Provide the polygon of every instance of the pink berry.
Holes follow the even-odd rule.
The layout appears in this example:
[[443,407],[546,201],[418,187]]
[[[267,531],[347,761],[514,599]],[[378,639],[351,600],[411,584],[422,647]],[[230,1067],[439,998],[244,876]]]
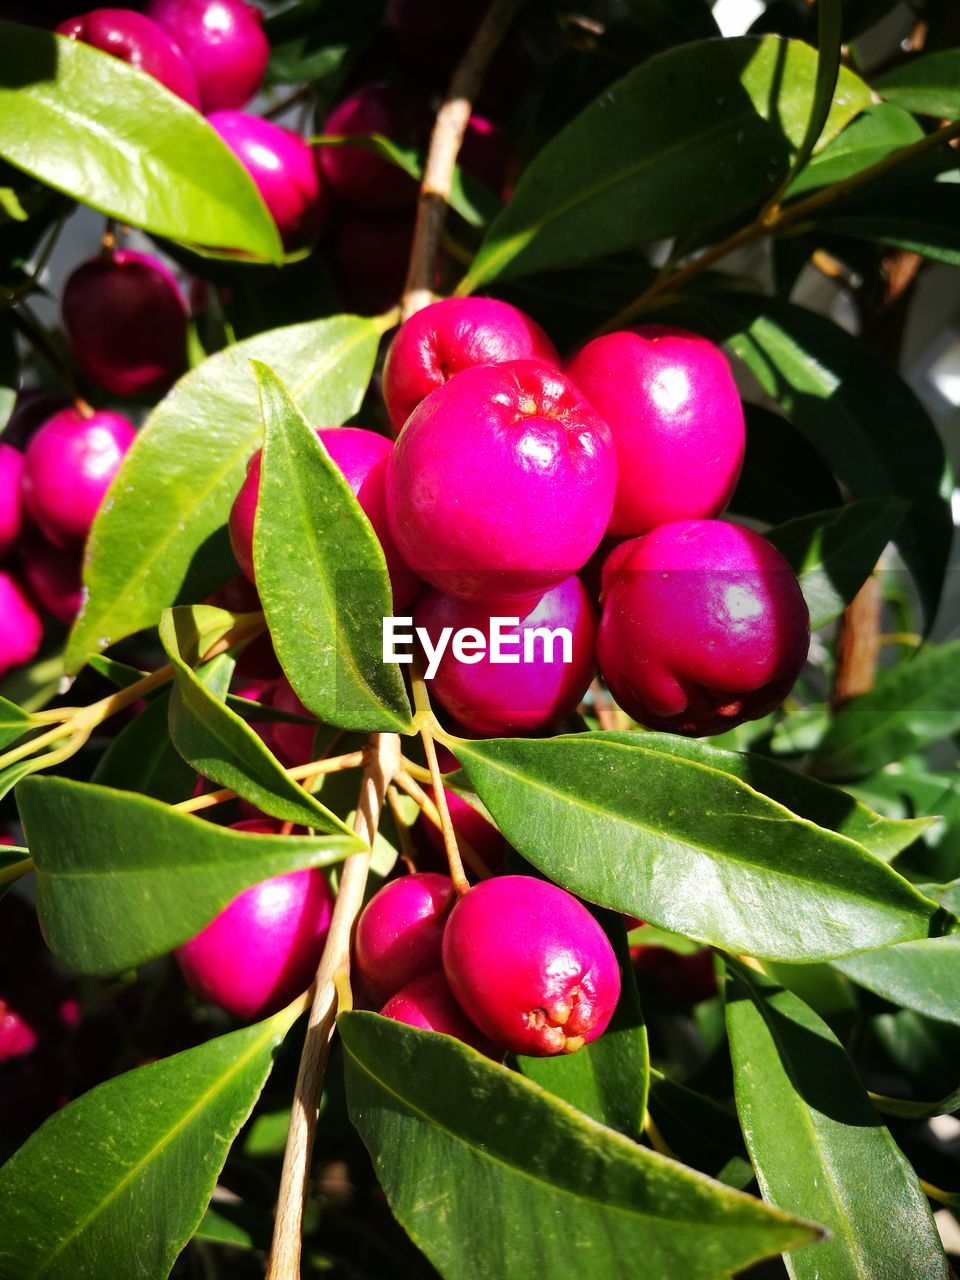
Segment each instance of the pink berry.
[[726,508],[736,485],[744,456],[745,432],[743,409],[730,367],[721,349],[700,335],[667,326],[646,326],[603,336],[587,344],[568,365],[568,375],[609,425],[617,447],[619,483],[608,533],[618,536],[639,534],[673,521],[716,517]]
[[380,1011],[383,1016],[413,1027],[452,1036],[496,1061],[503,1057],[503,1052],[470,1021],[454,998],[443,972],[437,969],[422,975],[412,981],[390,998]]
[[276,721],[269,726],[269,746],[290,766],[303,764],[315,759],[314,746],[317,734],[317,725],[284,676],[276,682],[271,699],[272,705],[276,710],[303,717],[310,717],[310,723],[298,723],[294,721]]
[[[455,834],[465,840],[482,860],[487,868],[497,871],[503,867],[507,846],[504,836],[472,803],[459,794],[445,788],[448,809]],[[442,832],[431,822],[423,817],[422,826],[424,837],[436,854],[445,859],[445,849]],[[431,798],[435,800],[435,792],[433,787],[425,785],[424,789]]]
[[11,669],[31,661],[39,649],[43,630],[41,620],[18,582],[10,573],[0,569],[0,671],[0,679]]
[[313,150],[299,134],[265,119],[231,109],[213,112],[208,118],[210,124],[249,172],[277,225],[283,244],[289,250],[311,242],[320,234],[326,220],[326,198],[321,185]]
[[[310,985],[320,960],[332,914],[332,893],[320,868],[311,868],[270,878],[243,891],[195,937],[177,949],[176,956],[187,983],[196,994],[244,1020],[266,1017],[282,1008]],[[257,833],[275,833],[277,824],[265,819],[252,819],[236,824],[234,829]]]
[[22,479],[22,493],[27,510],[49,541],[63,547],[83,542],[129,447],[135,438],[135,429],[127,419],[110,411],[100,410],[87,417],[73,407],[51,417],[32,437],[25,452]]
[[374,1003],[381,1004],[414,979],[440,967],[444,915],[453,887],[449,876],[425,872],[405,875],[388,883],[370,899],[358,920],[354,941],[354,966],[365,991]]
[[809,643],[808,611],[794,573],[782,555],[763,537],[745,528],[717,521],[690,521],[671,524],[620,545],[609,557],[603,572],[603,608],[598,633],[598,658],[604,679],[622,708],[648,727],[690,735],[715,734],[773,711],[783,700],[802,670]]
[[564,376],[540,361],[515,361],[466,369],[425,399],[409,418],[391,454],[386,484],[389,526],[401,556],[419,574],[441,590],[468,599],[517,599],[539,595],[577,570],[595,550],[609,519],[616,482],[616,462],[610,430]]
[[[346,480],[374,529],[383,549],[393,590],[395,608],[401,609],[409,604],[420,585],[417,576],[402,559],[391,536],[386,513],[386,486],[387,464],[393,448],[392,442],[376,433],[359,428],[318,428],[317,434]],[[261,455],[259,451],[250,461],[246,477],[232,508],[229,525],[231,542],[238,564],[251,581],[255,580],[253,557],[253,529],[260,482]]]
[[3,432],[3,442],[14,447],[22,450],[39,427],[54,414],[69,406],[69,401],[61,396],[36,387],[20,389],[13,410]]
[[186,367],[187,306],[173,273],[155,257],[128,250],[120,250],[92,259],[75,270],[66,283],[62,301],[63,325],[77,362],[82,371],[110,393],[120,396],[134,396],[165,391]]
[[37,1029],[16,1010],[0,998],[0,1063],[31,1053],[37,1044],[39,1039]]
[[509,195],[511,170],[515,167],[513,153],[505,135],[494,123],[482,116],[473,115],[469,118],[458,158],[458,162],[465,173],[492,192],[505,200]]
[[23,456],[21,452],[7,443],[0,441],[0,556],[4,555],[15,544],[21,531],[23,523],[23,511],[21,495],[21,475],[23,467]]
[[[424,628],[435,647],[444,629],[450,627],[453,635],[470,627],[489,643],[492,617],[519,616],[519,626],[503,627],[503,636],[516,638],[512,646],[503,645],[503,655],[515,658],[515,664],[492,663],[489,650],[482,654],[463,654],[463,661],[449,643],[430,685],[433,694],[468,731],[487,736],[529,733],[560,721],[577,707],[595,674],[596,617],[586,589],[574,574],[536,599],[513,607],[476,601],[467,601],[429,589],[419,596],[413,613],[415,626]],[[569,634],[569,653],[561,636],[552,639],[547,633],[564,628]],[[531,661],[524,660],[529,645]]]
[[443,968],[455,997],[470,1019],[486,1034],[512,1052],[541,1056],[573,1051],[603,1034],[614,1012],[620,993],[620,973],[611,944],[597,921],[577,899],[556,885],[528,876],[505,876],[482,881],[461,897],[448,918],[443,940]]
[[510,304],[493,299],[471,297],[443,299],[417,312],[401,326],[391,344],[384,367],[383,394],[392,423],[398,432],[424,398],[458,373],[477,365],[500,364],[509,361],[535,359],[557,366],[560,359],[551,341],[537,323]]
[[[429,137],[431,119],[427,104],[420,95],[400,85],[371,85],[358,90],[339,103],[326,118],[322,132],[327,136],[380,134],[402,145],[421,147]],[[319,150],[319,161],[324,177],[339,201],[358,209],[374,212],[393,211],[416,203],[418,184],[400,168],[369,150],[354,146],[322,146]]]
[[43,610],[65,625],[70,626],[78,615],[83,604],[82,553],[79,547],[60,548],[33,532],[24,539],[21,549],[22,570],[30,591]]
[[269,58],[269,45],[263,30],[263,16],[257,5],[239,0],[150,0],[148,15],[174,39],[189,60],[195,75],[204,113],[243,107],[256,95],[261,86]]
[[200,95],[194,70],[181,48],[158,23],[129,8],[100,8],[62,22],[56,29],[58,34],[81,42],[114,56],[153,77],[195,109],[200,107]]

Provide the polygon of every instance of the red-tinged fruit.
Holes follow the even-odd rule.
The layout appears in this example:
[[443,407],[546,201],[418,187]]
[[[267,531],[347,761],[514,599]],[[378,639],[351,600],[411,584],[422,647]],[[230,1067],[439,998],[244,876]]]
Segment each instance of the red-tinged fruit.
[[387,507],[390,530],[401,556],[419,575],[444,592],[473,600],[530,599],[579,570],[598,545],[610,515],[616,481],[616,463],[610,430],[565,377],[545,363],[528,359],[467,368],[426,398],[407,421],[390,457],[387,481]]
[[478,365],[499,364],[516,360],[541,360],[558,368],[559,356],[551,340],[535,321],[510,304],[493,299],[470,297],[442,299],[419,311],[405,321],[392,341],[384,367],[383,394],[392,423],[398,431],[425,397],[442,386],[455,375]]
[[0,1063],[31,1053],[37,1044],[39,1039],[38,1030],[18,1011],[0,997]]
[[[479,642],[487,641],[486,651],[457,650],[458,640],[446,647],[430,683],[431,691],[450,714],[471,733],[488,736],[530,733],[560,721],[576,709],[596,672],[595,652],[596,618],[591,600],[579,579],[574,574],[533,601],[515,605],[462,600],[430,588],[420,594],[413,611],[415,626],[425,630],[436,650],[447,627],[455,638],[470,630]],[[503,636],[501,657],[511,658],[511,662],[493,661],[489,650],[494,627]],[[493,624],[492,618],[519,617],[519,625]]]
[[71,626],[80,611],[83,601],[82,566],[82,550],[78,547],[59,548],[32,531],[23,541],[21,548],[21,564],[24,577],[31,593],[43,610],[65,626]]
[[502,1060],[503,1051],[474,1025],[459,1006],[442,971],[434,970],[415,979],[390,998],[380,1011],[383,1016],[416,1028],[452,1036],[495,1061]]
[[[507,843],[503,835],[482,812],[465,798],[457,793],[445,788],[448,811],[456,835],[467,842],[489,870],[498,871],[502,869],[506,853]],[[436,855],[445,860],[446,852],[441,830],[424,816],[420,819],[420,826],[426,839]],[[423,790],[435,801],[435,792],[432,786],[426,785]]]
[[[403,86],[378,84],[363,87],[342,100],[326,118],[322,131],[325,136],[380,135],[404,146],[422,147],[429,136],[431,119],[427,103],[420,95]],[[338,200],[356,209],[380,213],[411,207],[417,199],[418,183],[401,168],[370,150],[356,145],[322,146],[319,150],[319,162],[325,179]]]
[[77,545],[86,539],[95,516],[136,434],[134,427],[127,419],[111,411],[99,410],[88,416],[71,407],[53,416],[33,435],[25,451],[22,478],[22,494],[27,511],[48,540],[61,547]]
[[748,529],[718,521],[689,521],[668,525],[620,545],[608,559],[603,572],[603,608],[598,633],[598,657],[603,678],[620,707],[649,728],[696,736],[717,734],[746,721],[762,717],[781,704],[802,670],[809,645],[809,614],[797,580],[787,561],[766,539]]
[[79,16],[68,19],[56,27],[57,34],[76,40],[116,57],[157,80],[173,93],[196,109],[200,108],[200,94],[194,69],[181,48],[157,22],[129,8],[99,8]]
[[[176,957],[187,983],[196,994],[244,1020],[264,1018],[284,1007],[310,985],[318,965],[331,921],[333,897],[320,868],[310,868],[270,878],[243,891],[195,937],[177,949]],[[236,824],[234,829],[256,834],[276,833],[276,824],[267,819],[252,819]]]
[[[392,442],[376,433],[359,428],[319,428],[316,433],[344,477],[371,524],[384,552],[393,591],[395,609],[402,609],[410,603],[420,586],[418,577],[403,560],[391,535],[386,512],[386,481],[388,460],[393,448]],[[231,544],[239,566],[251,581],[256,581],[253,557],[253,531],[260,484],[261,454],[258,450],[248,465],[247,475],[232,509],[229,522]]]
[[674,521],[718,516],[730,501],[742,467],[745,443],[744,411],[729,365],[721,349],[701,335],[668,326],[645,326],[609,334],[589,342],[569,364],[566,372],[609,425],[616,444],[619,478],[616,498],[608,532],[614,536],[636,535]]
[[233,110],[219,110],[207,117],[210,124],[249,172],[277,226],[284,246],[288,251],[310,243],[318,237],[326,222],[327,202],[320,180],[313,149],[299,134],[265,119]]
[[243,107],[256,95],[261,86],[269,58],[269,45],[263,29],[263,14],[255,4],[237,0],[150,0],[148,15],[171,36],[189,60],[196,78],[203,111],[209,112]]
[[638,975],[647,980],[665,1006],[680,1009],[687,1008],[717,995],[717,984],[712,952],[707,947],[688,954],[683,954],[663,946],[639,944],[630,948],[631,959]]
[[277,721],[270,724],[267,739],[270,746],[289,767],[307,763],[314,759],[314,749],[317,733],[316,722],[290,685],[285,676],[281,676],[274,687],[270,702],[275,710],[308,719],[306,724],[293,721]]
[[77,268],[66,282],[62,302],[63,325],[78,365],[87,376],[114,395],[127,397],[157,393],[167,389],[186,367],[187,305],[174,275],[160,260],[146,254],[123,249],[94,258]]
[[16,542],[22,530],[24,514],[21,493],[21,477],[23,466],[23,456],[20,451],[7,443],[0,441],[0,556],[4,556]]
[[578,900],[556,885],[528,876],[505,876],[482,881],[459,899],[448,919],[443,938],[443,968],[454,996],[467,1015],[486,1035],[512,1052],[540,1056],[572,1052],[604,1033],[619,999],[620,974],[613,948],[599,924]]
[[372,1003],[380,1005],[413,980],[430,971],[440,969],[444,914],[454,887],[449,876],[427,872],[420,872],[403,876],[386,884],[370,899],[358,920],[354,940],[354,969]]
[[40,618],[19,582],[8,572],[0,569],[0,672],[0,679],[10,670],[31,661],[39,649],[43,630]]

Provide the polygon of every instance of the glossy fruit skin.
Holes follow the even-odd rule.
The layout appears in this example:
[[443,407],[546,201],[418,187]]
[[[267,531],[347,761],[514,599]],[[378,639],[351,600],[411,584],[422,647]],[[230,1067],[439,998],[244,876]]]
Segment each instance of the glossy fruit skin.
[[39,617],[19,582],[7,571],[0,569],[0,658],[0,678],[13,668],[28,663],[36,654],[41,644],[43,628]]
[[0,1063],[31,1053],[37,1044],[39,1039],[37,1029],[15,1009],[0,998]]
[[3,432],[3,443],[22,450],[39,427],[52,416],[64,408],[68,407],[70,402],[62,396],[46,391],[41,388],[25,388],[20,390],[12,412]]
[[71,407],[53,416],[33,435],[25,451],[21,488],[26,509],[47,539],[61,548],[82,543],[136,433],[132,423],[112,411],[100,410],[87,417]]
[[269,45],[264,32],[262,14],[256,5],[237,0],[151,0],[148,9],[150,18],[168,32],[189,60],[195,75],[204,112],[241,108],[249,102],[260,89],[269,58]]
[[[331,920],[333,897],[320,868],[310,868],[270,878],[243,891],[195,937],[177,949],[175,954],[188,985],[198,995],[246,1021],[266,1017],[284,1007],[310,985],[318,965]],[[267,819],[252,819],[236,824],[233,829],[256,833],[276,833],[276,824]]]
[[[427,102],[418,94],[403,86],[376,84],[360,88],[337,104],[325,120],[322,133],[329,136],[380,134],[402,145],[422,145],[429,136],[431,120]],[[338,200],[354,209],[377,213],[391,212],[411,206],[416,202],[418,184],[400,168],[372,152],[356,146],[319,147],[319,162],[324,178]]]
[[504,1051],[496,1045],[473,1024],[460,1007],[453,995],[443,971],[436,969],[414,979],[389,999],[380,1011],[383,1016],[413,1027],[452,1036],[496,1061],[501,1061]]
[[182,49],[158,23],[130,8],[98,8],[63,22],[56,29],[57,34],[82,42],[111,55],[152,76],[173,93],[196,109],[200,108],[200,94],[194,70]]
[[603,605],[597,640],[600,669],[612,695],[626,712],[650,728],[694,736],[715,734],[766,714],[782,703],[803,667],[809,645],[809,615],[797,580],[787,561],[766,539],[747,529],[720,521],[690,521],[671,524],[620,545],[609,557],[603,571]]
[[[466,841],[489,870],[498,871],[503,868],[507,847],[505,837],[477,808],[461,795],[445,788],[448,810],[457,837]],[[441,861],[442,866],[447,862],[442,832],[422,815],[420,825],[424,838]],[[435,802],[435,792],[433,786],[425,785],[424,790]]]
[[536,322],[510,304],[493,299],[471,297],[442,299],[416,313],[401,326],[391,344],[384,367],[383,393],[391,421],[398,432],[425,397],[443,385],[453,376],[477,365],[496,364],[517,360],[542,360],[559,367],[559,356],[551,340]]
[[[574,574],[532,602],[523,602],[511,613],[502,605],[463,600],[429,588],[420,594],[413,611],[414,625],[425,629],[435,645],[444,627],[452,627],[454,635],[463,628],[474,628],[489,638],[491,616],[519,616],[521,624],[506,633],[519,636],[521,643],[509,651],[521,658],[517,664],[492,663],[487,652],[479,663],[467,664],[458,660],[449,644],[430,683],[431,694],[470,732],[485,736],[493,736],[530,733],[560,721],[577,707],[596,672],[595,646],[596,618],[591,601],[579,578]],[[571,632],[571,663],[563,663],[560,642],[551,645],[555,661],[545,662],[545,643],[535,642],[534,662],[523,662],[523,637],[538,628],[553,630],[562,627]]]
[[592,554],[608,521],[616,482],[616,461],[609,429],[563,376],[540,361],[516,361],[467,369],[425,399],[408,420],[388,461],[387,508],[390,529],[401,556],[419,575],[443,591],[469,600],[522,599],[537,596],[575,572]]
[[21,543],[21,564],[23,574],[31,594],[44,611],[66,626],[71,626],[79,613],[83,602],[82,565],[82,552],[79,547],[59,548],[34,532],[30,532]]
[[67,280],[62,299],[63,326],[78,364],[84,373],[113,395],[126,397],[153,394],[167,389],[186,368],[187,306],[174,275],[161,261],[149,255],[123,249],[91,259],[79,267]]
[[608,531],[614,537],[640,534],[669,522],[715,517],[723,511],[732,496],[742,466],[745,444],[745,425],[741,401],[727,359],[717,346],[698,334],[667,326],[645,326],[607,335],[589,342],[567,366],[567,373],[610,426],[616,443],[619,473],[618,491]]
[[402,876],[387,883],[368,902],[358,920],[354,938],[354,969],[372,1003],[379,1006],[417,977],[440,968],[444,914],[454,886],[449,876],[427,872],[420,872]]
[[21,478],[23,466],[23,456],[21,451],[0,440],[0,556],[4,556],[16,542],[22,529],[24,516],[21,494]]
[[208,121],[249,172],[277,225],[284,247],[289,250],[313,242],[323,229],[327,214],[327,199],[321,184],[313,149],[299,134],[264,119],[233,110],[221,110],[208,115]]
[[620,972],[611,944],[595,919],[577,899],[554,884],[527,876],[504,876],[481,881],[459,899],[448,919],[443,938],[443,968],[458,1003],[483,1032],[512,1052],[543,1056],[572,1051],[602,1035],[619,1000]]
[[[403,609],[410,603],[420,586],[418,577],[403,560],[390,533],[386,510],[386,481],[388,460],[394,443],[379,434],[360,428],[319,428],[316,433],[347,482],[374,529],[383,549],[393,590],[395,609]],[[231,545],[240,568],[251,581],[255,581],[255,569],[253,561],[253,530],[260,483],[261,454],[258,450],[248,465],[247,475],[232,508],[229,523]]]

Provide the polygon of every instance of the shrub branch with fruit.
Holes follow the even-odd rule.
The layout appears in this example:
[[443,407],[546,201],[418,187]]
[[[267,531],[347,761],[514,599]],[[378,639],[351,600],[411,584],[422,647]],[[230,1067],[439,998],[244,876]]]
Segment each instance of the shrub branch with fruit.
[[[950,637],[951,471],[928,404],[899,372],[908,319],[960,259],[960,32],[949,4],[920,0],[902,39],[894,3],[766,3],[748,34],[722,38],[710,3],[386,0],[152,0],[136,9],[0,8],[0,1280],[333,1275],[381,1277],[942,1277],[957,1249],[960,1008],[960,642]],[[419,635],[407,662],[384,656],[389,619]],[[51,282],[95,218],[99,251],[74,254],[57,299]]]

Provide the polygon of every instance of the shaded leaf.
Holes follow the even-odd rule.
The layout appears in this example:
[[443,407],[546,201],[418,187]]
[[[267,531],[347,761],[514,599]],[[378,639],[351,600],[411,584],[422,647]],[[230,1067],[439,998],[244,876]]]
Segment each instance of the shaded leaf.
[[33,718],[29,713],[5,698],[0,697],[0,749],[6,748],[19,740],[33,726]]
[[196,773],[174,747],[168,728],[169,694],[165,693],[149,704],[111,741],[90,778],[95,783],[118,790],[138,792],[169,804],[174,804],[189,797],[196,782]]
[[780,415],[760,406],[747,403],[744,407],[746,419],[746,449],[743,469],[730,505],[733,512],[773,524],[839,505],[841,501],[840,489],[829,468],[802,433]]
[[887,72],[874,81],[874,86],[883,98],[913,112],[938,118],[956,119],[960,114],[960,49],[952,48],[929,53],[914,58]]
[[960,936],[954,934],[890,947],[841,962],[837,966],[845,975],[869,990],[896,1004],[937,1020],[960,1024]]

